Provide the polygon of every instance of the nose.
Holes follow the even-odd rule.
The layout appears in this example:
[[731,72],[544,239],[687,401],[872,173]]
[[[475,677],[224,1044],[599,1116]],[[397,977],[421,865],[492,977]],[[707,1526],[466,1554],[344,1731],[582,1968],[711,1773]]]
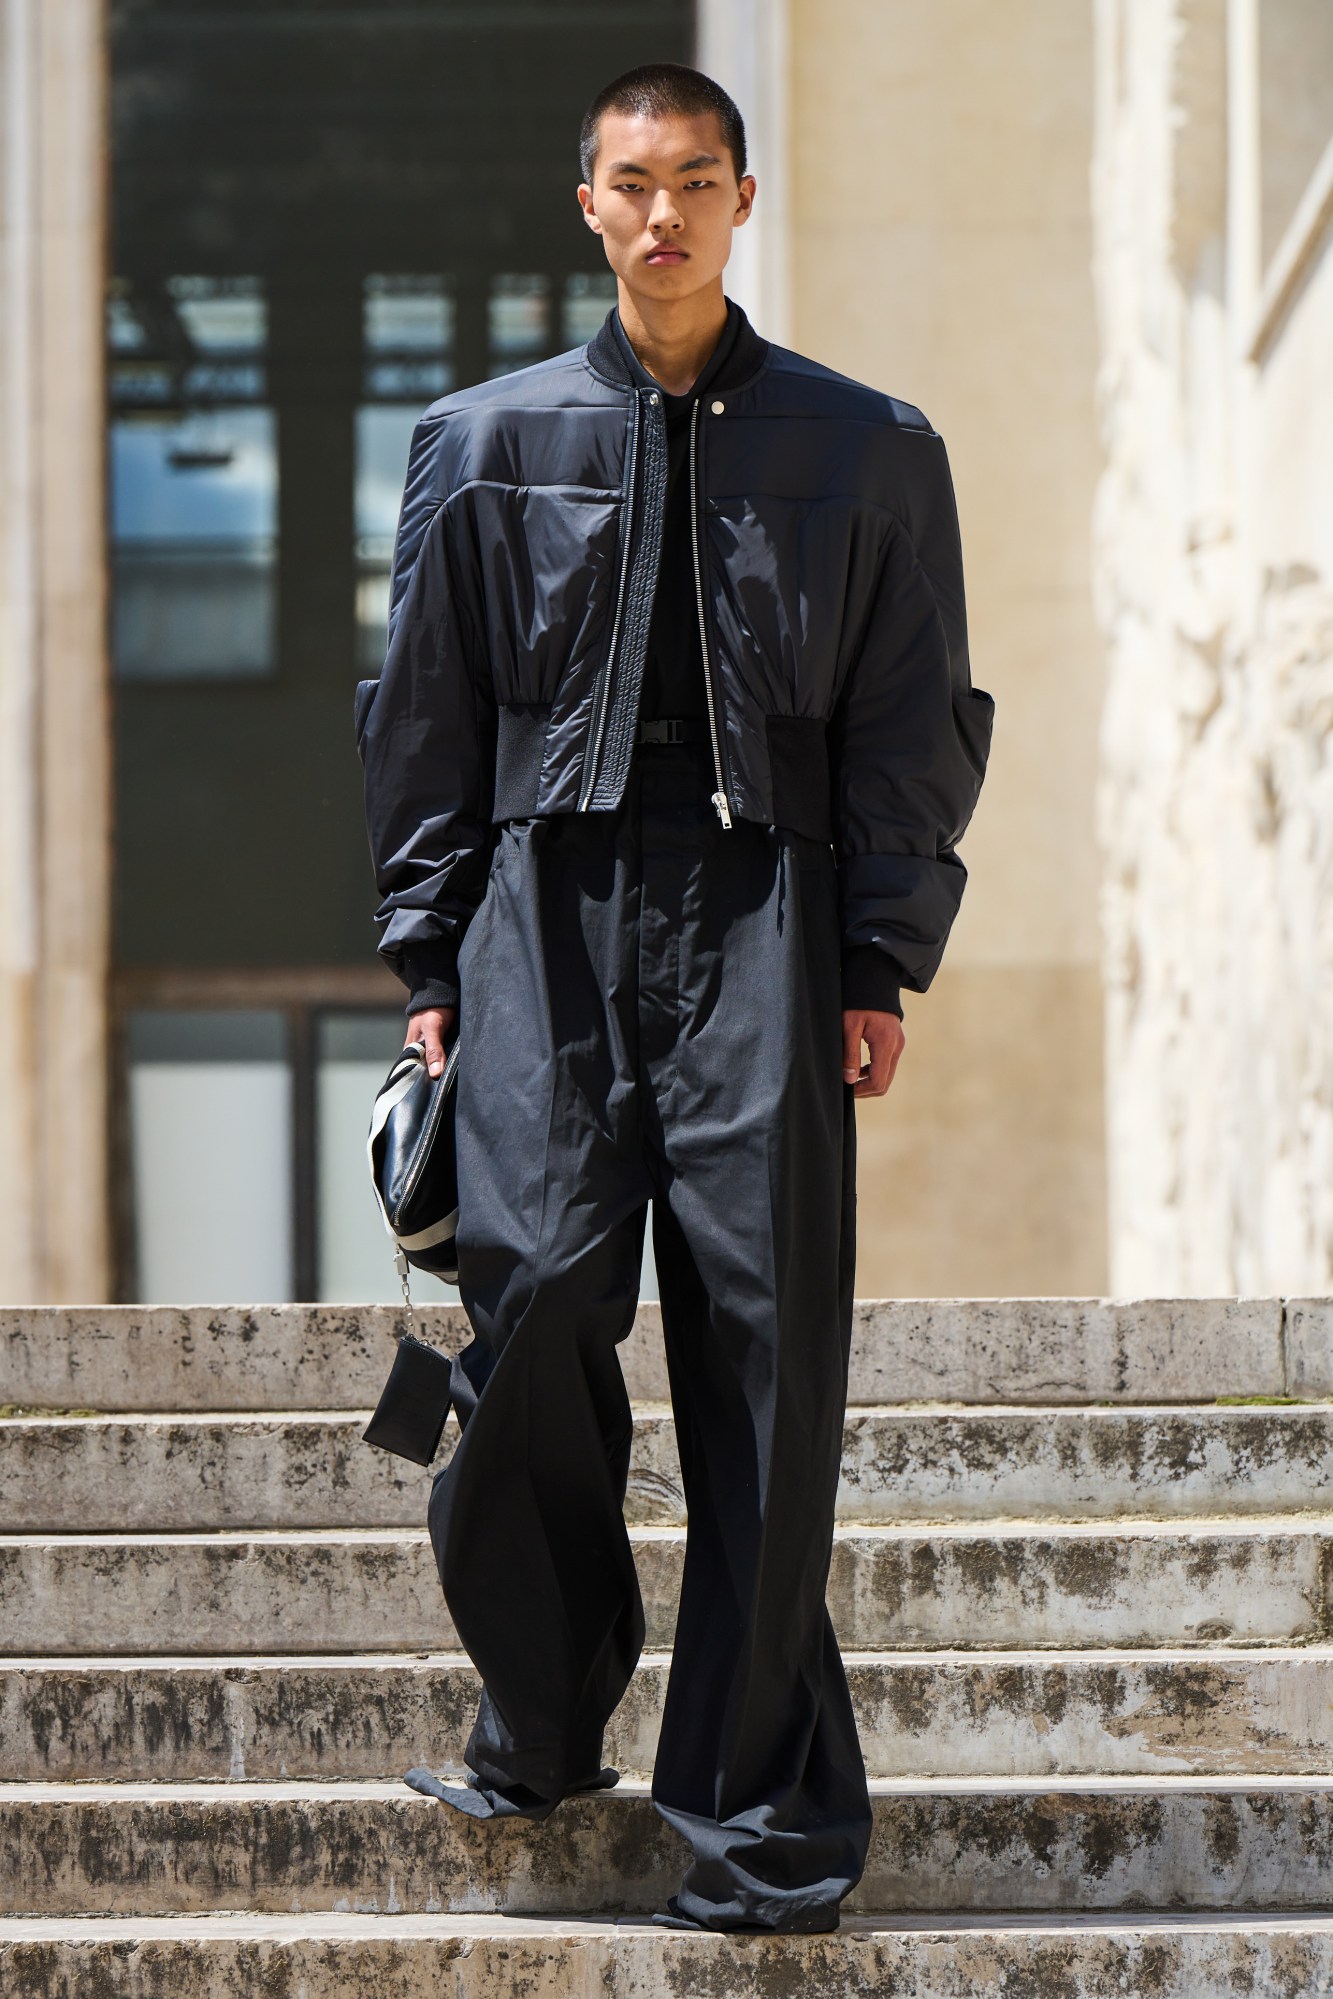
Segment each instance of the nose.
[[649,220],[649,228],[656,230],[677,230],[683,226],[683,219],[668,188],[660,188],[655,196],[650,209]]

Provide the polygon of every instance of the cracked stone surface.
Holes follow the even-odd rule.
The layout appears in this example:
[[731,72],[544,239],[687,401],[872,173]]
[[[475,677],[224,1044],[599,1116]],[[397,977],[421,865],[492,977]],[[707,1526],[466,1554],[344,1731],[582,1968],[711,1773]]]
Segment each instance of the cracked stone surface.
[[[1329,1635],[1326,1597],[1333,1524],[1265,1519],[1259,1522],[1125,1523],[941,1525],[931,1529],[844,1527],[836,1532],[828,1595],[840,1641],[849,1648],[945,1646],[1041,1647],[1314,1642]],[[423,1530],[328,1530],[319,1534],[254,1533],[141,1537],[0,1537],[0,1597],[9,1609],[4,1641],[28,1653],[190,1652],[395,1649],[427,1650],[456,1645]],[[644,1600],[648,1645],[667,1645],[672,1637],[683,1547],[682,1529],[641,1527],[631,1535]]]
[[[0,1914],[185,1913],[233,1908],[274,1911],[591,1913],[660,1907],[679,1875],[685,1850],[637,1786],[566,1803],[546,1825],[466,1819],[398,1785],[178,1786],[166,1793],[142,1785],[0,1788]],[[1247,1909],[1325,1909],[1333,1850],[1333,1783],[1272,1780],[1160,1779],[1062,1783],[877,1786],[868,1869],[848,1908],[985,1911],[1142,1908],[1231,1909],[1242,1896]]]
[[[1277,1513],[1333,1507],[1333,1406],[1118,1409],[851,1408],[845,1426],[838,1517],[868,1523],[1005,1516],[1027,1518],[1173,1517]],[[447,1462],[458,1433],[450,1420],[435,1465],[424,1470],[362,1444],[365,1414],[277,1414],[0,1419],[0,1492],[8,1532],[150,1531],[168,1518],[179,1531],[267,1527],[421,1526],[434,1471]],[[640,1405],[636,1417],[626,1516],[637,1524],[684,1524],[685,1506],[671,1416],[661,1405]]]
[[[1332,1775],[1333,1647],[1295,1650],[1002,1654],[848,1652],[846,1662],[865,1757],[871,1776],[1162,1773]],[[0,1664],[0,1782],[151,1778],[161,1781],[385,1777],[419,1762],[458,1775],[480,1682],[462,1654],[419,1658],[382,1654],[351,1657],[217,1660],[28,1661]],[[646,1653],[606,1737],[606,1758],[627,1776],[648,1775],[652,1766],[670,1655]]]
[[39,1925],[0,1922],[0,1974],[28,1999],[64,1999],[85,1988],[105,1999],[252,1999],[255,1994],[312,1999],[404,1999],[404,1994],[448,1992],[456,1999],[731,1999],[978,1999],[978,1995],[1021,1994],[1024,1999],[1103,1999],[1112,1992],[1144,1999],[1305,1999],[1333,1985],[1333,1924],[1316,1920],[1198,1919],[1182,1914],[1164,1921],[938,1919],[846,1920],[836,1938],[730,1938],[666,1933],[644,1923],[451,1917],[334,1917],[236,1918]]

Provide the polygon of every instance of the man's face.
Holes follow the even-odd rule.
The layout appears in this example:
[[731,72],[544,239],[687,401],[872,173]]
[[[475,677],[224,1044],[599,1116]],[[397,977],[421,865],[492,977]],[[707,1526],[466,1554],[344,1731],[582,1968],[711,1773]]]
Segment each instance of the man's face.
[[756,183],[746,174],[739,182],[715,112],[654,118],[607,113],[601,121],[593,185],[581,184],[577,192],[588,225],[602,237],[611,269],[631,293],[657,301],[677,300],[715,282],[729,258],[733,229],[749,217]]

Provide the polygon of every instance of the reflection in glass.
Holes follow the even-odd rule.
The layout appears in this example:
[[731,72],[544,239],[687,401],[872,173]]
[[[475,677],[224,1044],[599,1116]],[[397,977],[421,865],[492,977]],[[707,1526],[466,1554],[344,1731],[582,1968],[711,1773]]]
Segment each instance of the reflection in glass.
[[283,1016],[273,1011],[190,1011],[140,1010],[129,1015],[129,1118],[138,1303],[287,1303],[293,1299],[292,1226],[292,1090]]
[[364,337],[367,350],[373,353],[406,351],[440,353],[452,346],[453,328],[453,298],[443,278],[373,274],[364,279]]
[[117,673],[123,678],[162,679],[267,673],[272,668],[278,477],[274,414],[266,404],[267,303],[260,278],[243,276],[173,275],[161,280],[116,278],[107,299],[112,417],[109,445],[111,539],[113,560],[113,649]]
[[426,274],[369,274],[362,283],[363,404],[356,412],[355,465],[356,656],[358,673],[376,675],[382,665],[386,642],[392,550],[413,428],[424,407],[454,387],[455,300],[451,282],[443,276]]
[[430,401],[452,389],[455,379],[452,357],[455,317],[453,291],[444,278],[435,276],[372,274],[363,281],[363,343],[365,355],[365,395],[371,399]]
[[264,673],[272,667],[277,496],[276,436],[271,409],[243,407],[164,419],[137,415],[113,421],[110,438],[111,522],[114,575],[113,645],[117,672],[123,677],[158,678]]
[[108,286],[107,311],[111,401],[118,411],[165,406],[179,411],[216,401],[262,402],[266,393],[267,304],[260,278],[207,276],[171,276],[162,281],[115,277]]
[[549,282],[544,274],[499,274],[492,279],[488,304],[488,338],[492,378],[541,358],[549,351]]
[[356,587],[357,645],[359,671],[376,675],[382,665],[386,645],[392,548],[414,426],[422,411],[418,403],[363,405],[356,413],[355,521],[357,570]]
[[107,300],[107,328],[109,345],[113,355],[139,352],[147,346],[147,332],[128,295],[128,288],[120,281],[114,281]]
[[167,278],[164,289],[194,349],[209,354],[262,354],[267,340],[267,307],[259,278],[249,277],[175,276]]
[[563,290],[561,320],[562,342],[567,346],[581,345],[595,335],[617,297],[615,276],[608,270],[599,274],[580,273],[567,277]]

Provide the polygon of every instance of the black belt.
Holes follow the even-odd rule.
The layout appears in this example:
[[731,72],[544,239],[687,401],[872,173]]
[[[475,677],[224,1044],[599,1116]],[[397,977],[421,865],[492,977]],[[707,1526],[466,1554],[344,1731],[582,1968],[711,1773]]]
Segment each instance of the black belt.
[[[771,782],[771,798],[758,788],[748,795],[752,814],[828,843],[833,837],[830,758],[823,718],[769,715],[765,719],[767,759]],[[538,815],[551,709],[549,704],[501,704],[498,709],[495,786],[491,816],[494,823]],[[710,741],[706,715],[680,718],[650,718],[638,728],[639,743],[707,745]],[[757,742],[751,752],[763,763],[763,748]],[[553,779],[559,766],[552,764]]]
[[638,739],[640,744],[673,745],[704,743],[709,742],[709,732],[706,722],[695,718],[639,718]]

